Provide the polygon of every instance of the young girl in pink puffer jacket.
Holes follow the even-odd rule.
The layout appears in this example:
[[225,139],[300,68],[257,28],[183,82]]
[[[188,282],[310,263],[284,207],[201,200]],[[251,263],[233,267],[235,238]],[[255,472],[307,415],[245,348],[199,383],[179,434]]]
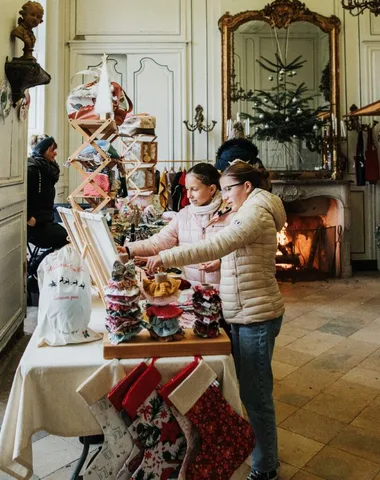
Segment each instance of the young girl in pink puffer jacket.
[[[190,169],[186,176],[186,189],[190,204],[178,212],[176,216],[158,233],[146,240],[139,241],[125,244],[132,256],[141,256],[145,257],[155,255],[162,251],[176,246],[196,243],[211,237],[227,224],[226,215],[220,215],[222,203],[219,180],[220,174],[214,166],[206,163],[199,163]],[[185,266],[184,271],[186,279],[191,282],[208,283],[218,287],[220,282],[220,259],[210,262]]]

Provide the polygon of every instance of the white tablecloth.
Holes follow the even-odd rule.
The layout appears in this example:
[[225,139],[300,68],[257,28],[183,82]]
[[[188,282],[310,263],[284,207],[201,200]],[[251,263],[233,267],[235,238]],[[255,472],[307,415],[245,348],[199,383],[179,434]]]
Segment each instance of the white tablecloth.
[[[68,437],[102,434],[100,427],[86,404],[76,392],[77,387],[101,366],[105,363],[102,352],[103,346],[102,340],[90,343],[57,347],[46,347],[37,348],[38,328],[34,333],[17,368],[0,434],[0,469],[18,479],[29,479],[32,475],[32,447],[31,436],[42,429],[51,434]],[[203,357],[217,374],[225,397],[237,413],[242,414],[234,364],[232,356],[209,356]],[[164,383],[172,378],[183,367],[192,361],[192,357],[158,358],[156,365],[161,374]],[[90,327],[97,331],[104,331],[105,310],[101,302],[95,302]],[[120,360],[127,373],[143,359]]]

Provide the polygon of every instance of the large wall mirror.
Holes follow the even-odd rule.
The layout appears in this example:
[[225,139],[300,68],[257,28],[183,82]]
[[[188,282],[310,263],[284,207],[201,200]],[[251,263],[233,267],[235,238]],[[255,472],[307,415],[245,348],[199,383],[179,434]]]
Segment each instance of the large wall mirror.
[[342,175],[339,158],[339,144],[341,136],[345,134],[344,125],[340,120],[339,101],[339,67],[338,40],[340,21],[336,16],[326,17],[311,11],[300,0],[276,0],[260,10],[243,12],[233,15],[227,13],[218,21],[222,36],[222,70],[223,138],[227,139],[232,119],[240,118],[245,126],[245,133],[258,146],[260,157],[267,169],[273,172],[273,176],[295,177],[300,176],[339,179]]

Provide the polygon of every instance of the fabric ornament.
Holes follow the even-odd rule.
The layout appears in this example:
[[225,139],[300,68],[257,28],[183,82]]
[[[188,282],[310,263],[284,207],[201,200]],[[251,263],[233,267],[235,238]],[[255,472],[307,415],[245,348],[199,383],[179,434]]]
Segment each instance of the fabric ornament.
[[236,413],[227,402],[223,396],[216,381],[217,375],[202,359],[199,364],[189,376],[169,395],[169,399],[181,414],[186,416],[198,430],[201,437],[201,447],[194,460],[188,467],[186,473],[186,480],[228,480],[234,472],[246,459],[253,449],[255,441],[253,432],[250,424]]
[[133,422],[129,429],[135,441],[140,441],[144,448],[144,454],[142,462],[138,469],[134,472],[131,478],[135,480],[162,480],[172,478],[177,478],[186,450],[186,440],[171,410],[157,393],[161,379],[161,375],[155,367],[153,362],[133,385],[124,398],[122,406]]
[[166,297],[173,294],[178,292],[181,282],[179,279],[169,277],[163,282],[158,283],[154,280],[150,280],[145,278],[143,280],[143,288],[146,293],[153,297]]
[[194,287],[193,302],[194,313],[196,317],[196,320],[194,324],[193,330],[196,335],[205,338],[215,338],[220,334],[219,325],[219,321],[222,315],[221,301],[218,290],[209,286],[203,285],[197,285]]
[[126,376],[123,368],[117,360],[114,360],[104,365],[95,372],[84,382],[77,388],[77,392],[84,400],[94,415],[100,426],[104,435],[104,442],[99,453],[83,474],[83,479],[100,480],[114,480],[117,474],[132,451],[133,445],[133,440],[125,424],[116,410],[108,399],[107,395],[111,388]]
[[112,278],[104,289],[105,297],[107,305],[105,325],[109,335],[109,342],[114,345],[129,341],[141,331],[146,325],[142,318],[142,313],[138,301],[140,297],[140,291],[137,285],[135,267],[133,260],[124,264],[119,261],[114,262],[112,273]]
[[178,296],[180,292],[179,289],[181,284],[181,280],[168,277],[166,273],[156,274],[154,281],[145,280],[144,289],[146,284],[151,294],[153,292],[153,303],[158,297],[162,300],[166,299],[166,305],[164,301],[162,305],[152,305],[147,308],[146,313],[149,318],[149,322],[147,328],[152,339],[160,341],[168,342],[181,340],[184,336],[184,332],[179,323],[179,318],[182,313],[181,309],[174,305],[169,305],[169,300],[167,295],[161,295],[162,292],[168,292],[169,296],[173,293],[174,288]]

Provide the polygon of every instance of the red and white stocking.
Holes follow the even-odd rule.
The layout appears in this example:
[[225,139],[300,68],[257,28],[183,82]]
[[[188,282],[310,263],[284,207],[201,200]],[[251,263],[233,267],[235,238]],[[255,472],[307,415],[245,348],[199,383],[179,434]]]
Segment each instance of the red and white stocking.
[[168,397],[195,369],[198,365],[201,357],[196,357],[194,361],[181,370],[177,375],[161,388],[158,393],[165,401],[169,406],[179,425],[185,436],[187,445],[186,453],[178,476],[178,480],[186,480],[186,471],[189,464],[191,464],[200,448],[200,436],[197,429],[186,416],[182,415],[171,402]]
[[134,442],[133,448],[129,456],[124,463],[124,464],[116,476],[116,480],[129,480],[134,472],[135,472],[140,465],[143,459],[144,450],[142,444],[133,437],[132,433],[134,432],[130,425],[131,425],[131,421],[123,409],[122,402],[127,393],[132,386],[147,369],[149,367],[143,362],[137,366],[108,393],[108,398],[118,412],[120,412],[121,416],[128,426],[128,429]]
[[237,414],[226,401],[222,394],[216,381],[217,376],[213,370],[202,360],[192,373],[169,395],[169,399],[182,415],[186,416],[199,431],[201,438],[201,447],[192,463],[188,465],[186,473],[186,480],[226,480],[230,478],[235,470],[241,465],[252,451],[254,446],[254,435],[250,424]]
[[141,465],[134,473],[131,478],[135,480],[162,480],[169,479],[175,471],[180,469],[186,449],[186,441],[177,421],[170,409],[164,402],[157,392],[161,379],[161,375],[152,363],[145,372],[129,390],[123,402],[123,407],[131,419],[135,418],[130,428],[133,437],[139,440],[144,447],[144,456]]
[[84,400],[88,405],[100,425],[104,435],[104,441],[101,450],[89,467],[85,471],[83,475],[83,479],[99,480],[114,480],[126,459],[129,457],[133,447],[133,440],[124,422],[107,397],[108,392],[125,376],[124,369],[118,361],[115,360],[104,365],[93,374],[83,383],[78,387],[77,392]]

